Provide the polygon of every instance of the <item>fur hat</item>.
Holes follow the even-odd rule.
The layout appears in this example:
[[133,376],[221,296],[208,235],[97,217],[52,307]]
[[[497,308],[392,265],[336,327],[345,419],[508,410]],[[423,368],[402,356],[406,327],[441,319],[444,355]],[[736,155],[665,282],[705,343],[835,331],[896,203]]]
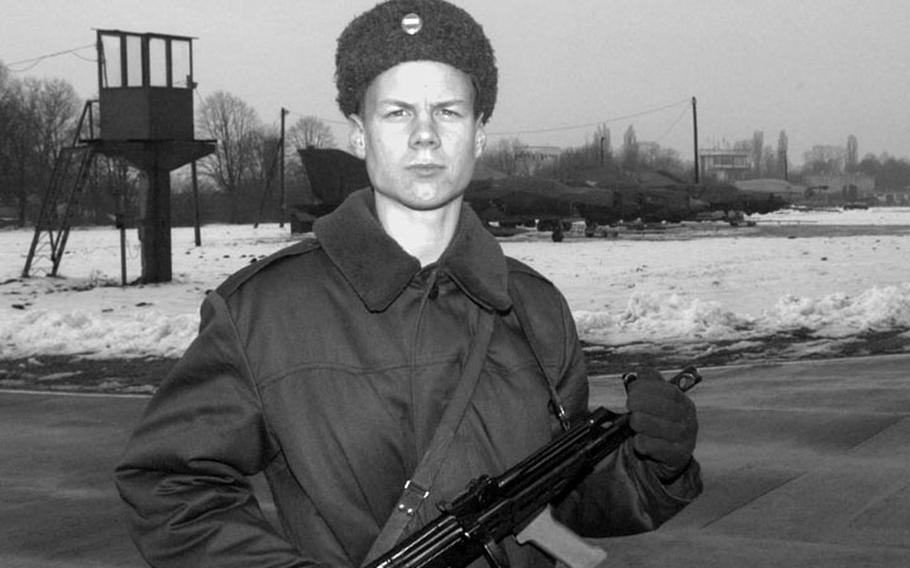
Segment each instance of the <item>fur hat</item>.
[[475,114],[483,116],[483,122],[490,120],[496,100],[498,74],[492,47],[481,26],[464,10],[442,0],[388,0],[355,18],[340,35],[337,46],[335,79],[338,90],[337,100],[344,116],[358,113],[366,90],[372,81],[384,71],[402,62],[424,60],[446,63],[460,70],[472,78],[476,91],[474,108]]

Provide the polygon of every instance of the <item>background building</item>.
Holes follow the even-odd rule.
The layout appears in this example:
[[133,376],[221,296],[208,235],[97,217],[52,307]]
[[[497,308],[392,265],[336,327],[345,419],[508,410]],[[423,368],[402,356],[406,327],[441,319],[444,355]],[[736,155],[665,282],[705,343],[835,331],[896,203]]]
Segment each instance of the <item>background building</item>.
[[713,177],[719,181],[729,183],[746,179],[753,170],[752,153],[747,150],[715,149],[700,149],[699,154],[699,165],[702,175]]

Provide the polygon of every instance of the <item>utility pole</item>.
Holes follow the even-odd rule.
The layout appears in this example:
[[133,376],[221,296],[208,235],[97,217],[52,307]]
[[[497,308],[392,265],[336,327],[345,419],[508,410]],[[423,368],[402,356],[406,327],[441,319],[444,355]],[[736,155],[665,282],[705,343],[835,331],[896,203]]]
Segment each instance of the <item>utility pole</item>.
[[697,104],[696,97],[693,96],[691,100],[692,107],[693,129],[693,141],[694,163],[694,180],[695,184],[700,183],[699,164],[698,139],[697,112]]
[[201,223],[200,218],[200,206],[198,186],[197,161],[195,160],[191,162],[191,168],[192,184],[194,207],[194,238],[195,246],[201,246],[201,231],[200,227]]
[[283,107],[281,108],[280,145],[280,198],[279,227],[283,228],[285,215],[286,201],[285,176],[285,144],[286,140],[285,133],[285,117],[289,111]]

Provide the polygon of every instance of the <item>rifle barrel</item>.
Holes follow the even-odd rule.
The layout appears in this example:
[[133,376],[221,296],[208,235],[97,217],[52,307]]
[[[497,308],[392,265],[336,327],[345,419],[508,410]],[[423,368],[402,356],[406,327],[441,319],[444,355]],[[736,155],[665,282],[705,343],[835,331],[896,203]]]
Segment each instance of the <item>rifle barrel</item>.
[[423,565],[456,544],[463,537],[463,532],[456,518],[451,515],[442,515],[432,522],[400,543],[391,551],[381,556],[369,564],[366,568],[409,568]]

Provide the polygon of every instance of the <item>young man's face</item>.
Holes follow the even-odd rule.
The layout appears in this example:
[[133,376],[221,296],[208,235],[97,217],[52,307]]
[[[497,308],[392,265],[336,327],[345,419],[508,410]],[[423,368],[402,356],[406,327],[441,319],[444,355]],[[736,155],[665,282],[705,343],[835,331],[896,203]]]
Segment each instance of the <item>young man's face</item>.
[[468,75],[449,65],[431,61],[415,61],[398,64],[379,75],[370,85],[365,93],[360,116],[352,115],[351,141],[356,153],[365,160],[374,190],[387,199],[414,210],[431,210],[445,206],[463,194],[472,176],[475,161],[481,154],[485,141],[481,118],[474,116],[474,88]]

